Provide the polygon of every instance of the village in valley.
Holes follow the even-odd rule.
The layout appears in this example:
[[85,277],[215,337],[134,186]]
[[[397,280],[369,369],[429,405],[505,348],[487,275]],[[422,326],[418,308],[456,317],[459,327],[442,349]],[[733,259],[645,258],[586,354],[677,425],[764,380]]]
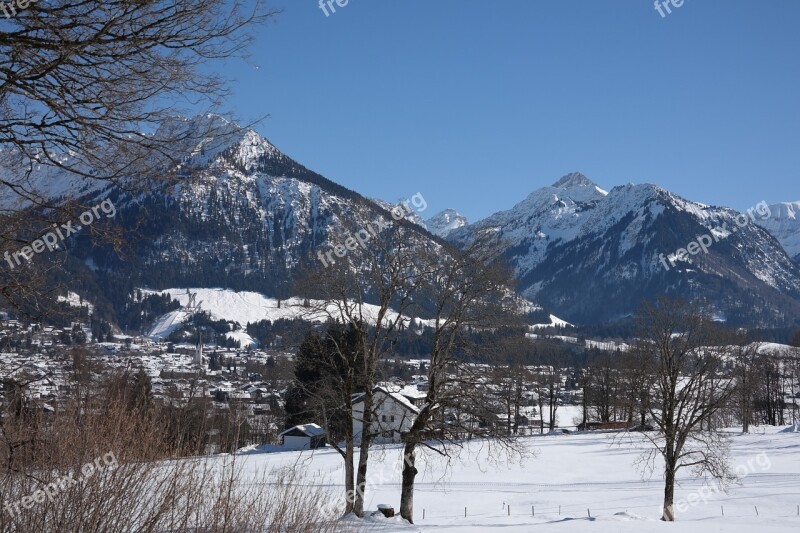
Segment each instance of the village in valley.
[[[235,337],[246,340],[246,346],[217,345],[213,341],[203,342],[201,333],[196,342],[167,342],[160,336],[176,329],[175,315],[186,319],[202,311],[195,294],[187,290],[181,299],[186,304],[156,321],[150,335],[113,334],[101,341],[95,340],[88,322],[72,322],[60,328],[11,318],[7,312],[0,316],[0,364],[4,370],[0,399],[7,405],[17,392],[12,389],[24,383],[23,397],[27,408],[53,414],[74,389],[79,374],[90,374],[89,380],[99,382],[113,374],[136,375],[154,402],[180,409],[195,403],[205,405],[205,416],[236,424],[236,439],[222,438],[225,430],[210,423],[202,443],[205,454],[242,450],[271,452],[316,449],[334,444],[327,428],[321,427],[316,416],[305,420],[286,412],[287,394],[295,378],[297,346],[278,336],[272,346],[261,347],[242,331]],[[612,388],[611,380],[599,384],[607,389],[605,398],[588,389],[587,369],[576,366],[528,365],[521,369],[504,368],[485,373],[483,398],[490,399],[486,409],[465,419],[452,412],[444,414],[440,426],[466,439],[475,435],[518,436],[591,430],[652,430]],[[426,401],[428,359],[396,353],[382,361],[382,379],[374,388],[374,413],[371,432],[374,444],[400,444]],[[610,361],[630,349],[623,341],[608,339],[580,339],[565,333],[566,323],[551,316],[551,324],[532,325],[527,336],[533,342],[549,341],[573,349],[579,345],[596,359]],[[800,396],[795,376],[786,375],[778,422],[790,423],[796,420]],[[356,443],[363,431],[359,421],[363,418],[363,391],[352,395],[353,423]],[[761,350],[791,357],[793,348],[782,345],[764,345]],[[72,293],[62,299],[74,307],[84,305],[89,317],[92,309]],[[616,382],[626,379],[616,370],[612,370]],[[169,321],[171,329],[162,328]]]

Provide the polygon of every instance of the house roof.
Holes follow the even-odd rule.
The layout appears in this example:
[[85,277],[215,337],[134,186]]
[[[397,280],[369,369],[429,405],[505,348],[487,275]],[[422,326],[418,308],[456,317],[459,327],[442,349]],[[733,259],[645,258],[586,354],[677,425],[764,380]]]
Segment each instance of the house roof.
[[[403,395],[397,392],[390,392],[384,385],[379,385],[374,388],[374,392],[382,392],[387,398],[391,398],[402,406],[416,414],[419,414],[419,409],[415,406]],[[358,393],[353,395],[352,400],[353,404],[361,403],[363,400],[364,393]]]
[[325,434],[325,430],[320,426],[314,423],[309,423],[295,426],[286,430],[279,435],[282,436],[295,432],[299,432],[309,437],[313,437],[323,435]]

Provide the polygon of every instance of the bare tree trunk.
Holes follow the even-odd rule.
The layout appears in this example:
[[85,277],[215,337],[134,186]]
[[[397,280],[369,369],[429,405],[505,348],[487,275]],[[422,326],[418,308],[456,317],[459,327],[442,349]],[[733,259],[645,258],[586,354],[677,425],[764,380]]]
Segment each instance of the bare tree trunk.
[[351,431],[346,442],[345,461],[345,483],[346,505],[345,514],[353,512],[354,502],[355,498],[350,496],[355,494],[354,487],[355,487],[354,462],[354,443],[351,429]]
[[664,498],[662,520],[672,522],[675,520],[673,507],[674,503],[675,468],[675,464],[669,464],[673,461],[668,461],[668,464],[666,465]]
[[516,383],[515,395],[514,400],[514,429],[513,434],[518,436],[519,432],[520,412],[520,406],[522,399],[522,385],[518,376]]
[[743,410],[742,431],[744,433],[749,433],[750,423],[750,417],[749,408],[745,407]]
[[373,397],[374,391],[368,388],[365,392],[361,441],[360,444],[356,483],[354,498],[353,512],[361,519],[364,515],[364,504],[369,452],[373,437],[373,432],[372,424],[374,415],[373,410]]
[[506,405],[506,415],[507,419],[506,430],[506,436],[510,436],[512,433],[513,424],[512,423],[512,403],[510,399],[511,398],[507,398]]
[[544,410],[544,405],[542,391],[540,387],[537,391],[538,393],[538,397],[537,401],[539,410],[539,418],[540,434],[543,434],[544,430],[544,416],[543,418]]
[[560,388],[560,374],[557,376],[555,368],[550,368],[549,395],[549,430],[552,431],[556,428],[556,415],[558,407]]
[[582,424],[585,430],[587,429],[588,415],[588,378],[584,375],[582,379],[582,392],[583,390],[581,406],[582,404]]
[[[794,367],[793,368],[790,383],[791,388],[790,392],[792,400],[792,424],[796,424],[797,420],[797,401],[796,388],[797,379]],[[793,361],[793,365],[797,365],[797,360]]]
[[402,482],[400,508],[400,514],[402,518],[413,524],[413,509],[414,487],[415,478],[418,472],[415,466],[415,452],[416,444],[408,441],[404,447],[403,459]]

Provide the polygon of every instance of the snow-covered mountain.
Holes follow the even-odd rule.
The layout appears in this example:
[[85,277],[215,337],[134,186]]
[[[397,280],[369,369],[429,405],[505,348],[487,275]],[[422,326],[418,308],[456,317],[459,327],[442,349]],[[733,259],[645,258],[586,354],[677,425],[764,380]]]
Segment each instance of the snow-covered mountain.
[[417,225],[422,228],[428,229],[424,220],[415,206],[407,199],[397,203],[392,203],[381,199],[371,198],[372,201],[391,214],[395,210],[400,210],[396,212],[405,214],[405,220]]
[[445,209],[425,221],[426,228],[433,234],[443,238],[447,237],[452,231],[468,225],[468,220],[454,209]]
[[[382,219],[390,220],[390,203],[370,200],[327,179],[286,156],[262,136],[213,114],[189,119],[177,119],[167,127],[182,133],[183,141],[174,143],[171,161],[180,161],[173,178],[137,189],[62,175],[48,168],[35,168],[25,185],[48,199],[80,198],[87,204],[102,198],[113,200],[117,213],[114,222],[124,240],[123,253],[92,241],[91,232],[83,232],[69,241],[73,278],[98,311],[125,308],[125,296],[138,287],[223,287],[236,291],[251,291],[277,298],[293,297],[291,286],[298,274],[319,264],[320,257],[335,244]],[[607,192],[580,173],[571,173],[549,187],[539,189],[508,211],[499,212],[475,224],[459,227],[464,218],[449,210],[424,222],[419,211],[408,212],[404,222],[423,246],[440,246],[424,227],[460,245],[479,233],[487,233],[506,242],[508,257],[519,276],[521,294],[574,324],[608,322],[629,316],[645,300],[664,293],[707,298],[725,319],[746,324],[783,325],[800,315],[800,270],[774,237],[756,223],[736,226],[737,211],[689,202],[654,185],[624,185]],[[776,210],[767,222],[788,249],[793,250],[796,204],[785,204],[785,211]],[[676,250],[687,248],[701,236],[708,236],[707,252],[675,258]],[[20,207],[17,197],[0,190],[0,207]]]
[[770,206],[770,216],[764,219],[758,218],[757,223],[771,233],[782,245],[786,251],[796,262],[800,263],[800,201],[775,204]]
[[[800,311],[800,269],[771,235],[749,218],[743,227],[737,226],[737,211],[687,201],[657,186],[649,184],[618,186],[607,192],[581,174],[573,172],[551,186],[537,190],[510,210],[497,213],[477,223],[455,231],[448,238],[461,245],[478,234],[494,235],[506,244],[509,258],[520,279],[520,289],[524,295],[541,303],[563,318],[575,323],[601,323],[629,317],[644,300],[664,294],[707,299],[716,306],[720,316],[732,322],[772,325],[793,322]],[[687,253],[676,259],[675,253],[690,246],[695,255]],[[696,241],[703,235],[703,243],[711,241],[704,252]]]
[[[94,247],[90,233],[83,232],[69,242],[70,253],[89,269],[74,277],[92,277],[91,285],[100,293],[126,293],[137,287],[224,287],[240,291],[253,291],[280,298],[291,296],[291,285],[300,271],[320,265],[320,256],[358,231],[376,224],[381,218],[392,225],[404,224],[424,242],[434,243],[428,234],[409,220],[396,222],[382,206],[315,173],[285,155],[261,135],[213,114],[187,119],[176,119],[168,128],[186,141],[175,143],[172,160],[181,161],[172,178],[131,192],[128,188],[59,174],[47,168],[38,169],[28,181],[43,197],[59,200],[71,195],[87,204],[98,198],[112,198],[118,214],[112,223],[123,231],[123,256],[106,246]],[[0,194],[0,204],[20,207],[15,197]]]
[[523,275],[542,262],[549,246],[556,242],[568,242],[575,238],[579,229],[593,209],[608,193],[579,173],[568,174],[551,186],[534,191],[524,200],[507,211],[499,212],[462,230],[454,230],[450,236],[457,242],[477,231],[498,231],[497,236],[514,248],[508,252],[513,256],[518,273]]

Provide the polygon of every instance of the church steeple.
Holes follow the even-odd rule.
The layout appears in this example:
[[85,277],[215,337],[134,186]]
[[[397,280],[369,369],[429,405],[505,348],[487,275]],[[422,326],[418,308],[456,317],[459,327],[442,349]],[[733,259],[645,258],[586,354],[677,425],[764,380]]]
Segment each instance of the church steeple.
[[202,366],[203,348],[202,335],[202,331],[199,334],[199,340],[197,345],[195,354],[194,359],[194,364],[198,366]]

